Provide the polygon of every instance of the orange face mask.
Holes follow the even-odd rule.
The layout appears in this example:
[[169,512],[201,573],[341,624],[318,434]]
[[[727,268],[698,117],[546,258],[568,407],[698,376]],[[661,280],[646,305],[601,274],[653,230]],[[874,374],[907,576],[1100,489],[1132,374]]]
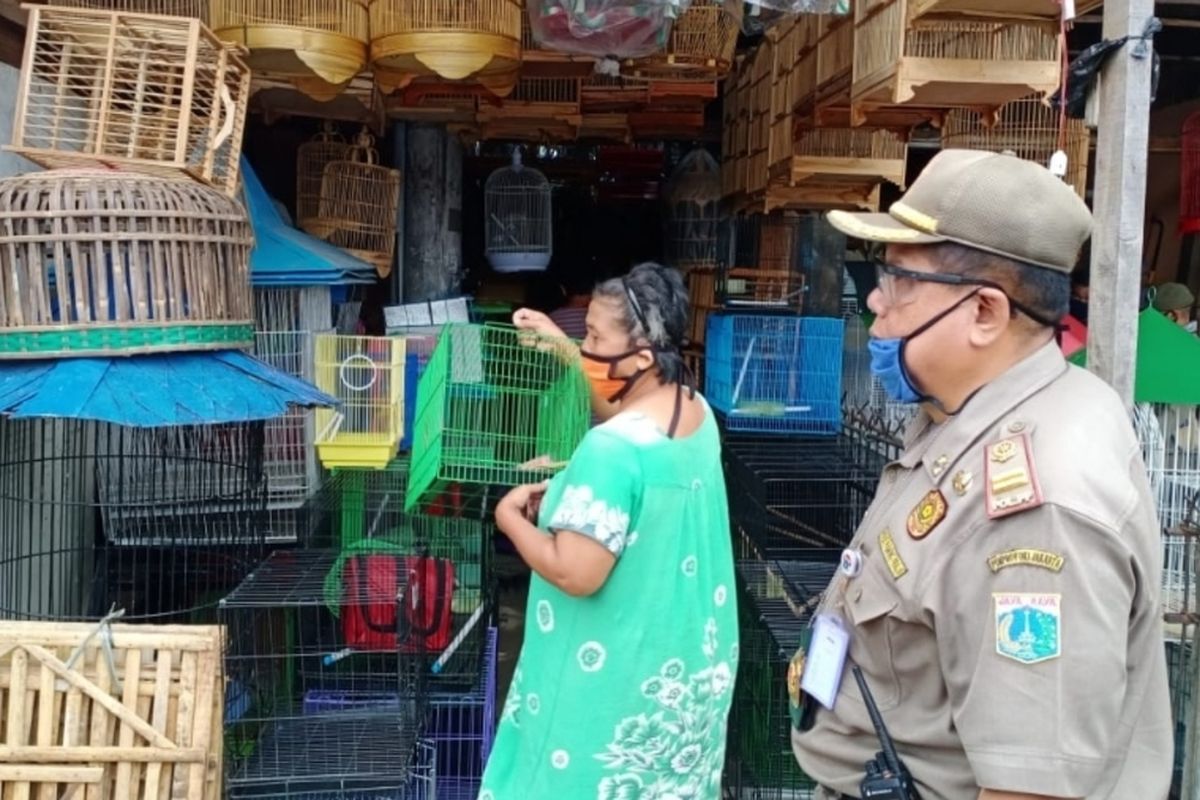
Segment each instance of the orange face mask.
[[613,377],[611,373],[617,363],[639,352],[642,347],[616,356],[601,356],[581,351],[583,372],[596,393],[610,403],[617,402],[631,389],[636,381],[644,374],[645,370],[640,370],[628,377]]

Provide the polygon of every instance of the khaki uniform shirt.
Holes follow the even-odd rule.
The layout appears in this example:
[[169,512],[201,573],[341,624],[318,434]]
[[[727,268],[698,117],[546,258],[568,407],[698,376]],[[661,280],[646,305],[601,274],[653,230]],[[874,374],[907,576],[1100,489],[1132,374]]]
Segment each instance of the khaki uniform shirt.
[[978,392],[958,415],[938,425],[922,414],[910,428],[903,457],[889,465],[852,545],[864,556],[857,577],[836,576],[823,602],[843,619],[850,634],[849,659],[832,712],[821,708],[810,731],[793,733],[793,748],[804,771],[825,787],[857,797],[865,764],[880,748],[848,664],[859,664],[923,800],[975,800],[980,788],[1066,797],[1160,800],[1169,792],[1173,748],[1159,592],[1161,564],[1160,532],[1132,424],[1115,394],[1099,378],[1067,364],[1050,343]]

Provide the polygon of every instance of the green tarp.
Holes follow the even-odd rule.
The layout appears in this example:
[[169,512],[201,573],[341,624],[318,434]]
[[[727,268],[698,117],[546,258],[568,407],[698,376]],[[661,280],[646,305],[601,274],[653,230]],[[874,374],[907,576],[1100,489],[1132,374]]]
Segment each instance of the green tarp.
[[[1176,404],[1200,404],[1200,338],[1177,325],[1151,307],[1139,314],[1137,356],[1134,393],[1136,402]],[[1086,347],[1068,360],[1080,366],[1086,366]]]

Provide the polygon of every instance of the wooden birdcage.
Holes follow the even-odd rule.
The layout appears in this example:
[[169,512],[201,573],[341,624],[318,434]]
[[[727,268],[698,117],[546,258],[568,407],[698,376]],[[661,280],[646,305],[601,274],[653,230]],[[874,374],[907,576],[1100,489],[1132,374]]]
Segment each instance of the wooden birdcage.
[[295,79],[297,88],[321,99],[328,99],[366,67],[369,40],[367,0],[212,0],[212,26],[217,36],[226,41],[238,44],[249,51],[248,62],[254,71]]
[[196,19],[77,9],[31,6],[18,92],[11,149],[45,167],[115,166],[173,176],[184,174],[233,195],[237,187],[241,142],[250,90],[250,72],[247,66]]
[[745,176],[749,155],[749,85],[750,75],[749,62],[745,61],[724,81],[724,109],[722,151],[723,156],[722,171],[722,193],[724,197],[733,197],[745,191]]
[[822,105],[831,105],[850,101],[852,76],[857,46],[853,19],[849,16],[820,15],[818,25],[818,41],[816,45],[816,71],[815,100]]
[[396,218],[401,188],[401,174],[399,170],[378,165],[379,157],[374,145],[374,137],[364,130],[349,149],[344,160],[327,162],[322,175],[318,213],[308,220],[306,230],[313,235],[341,248],[374,266],[381,277],[387,277],[391,271],[395,254],[397,222]]
[[251,345],[253,331],[248,264],[253,235],[242,205],[217,190],[185,179],[107,170],[49,170],[0,180],[0,358],[46,358],[52,356],[241,348]]
[[583,79],[581,89],[581,106],[584,113],[609,113],[633,111],[643,107],[650,102],[650,82],[643,79],[631,78],[627,76],[613,76],[594,74]]
[[478,84],[448,82],[429,78],[418,78],[388,97],[387,103],[389,118],[421,122],[475,124],[477,112],[483,101],[494,96]]
[[633,74],[642,77],[678,80],[691,79],[710,81],[724,76],[731,68],[740,28],[734,16],[726,12],[723,0],[694,0],[689,8],[674,24],[667,47],[663,52],[629,62]]
[[581,112],[581,80],[577,78],[549,77],[522,77],[509,96],[498,103],[481,105],[478,116],[484,138],[541,141],[558,141],[575,139],[582,121]]
[[750,79],[746,89],[749,114],[749,148],[746,178],[743,189],[749,196],[762,191],[767,187],[771,160],[770,139],[772,116],[772,91],[775,80],[776,64],[775,60],[776,46],[775,37],[769,32],[750,59],[749,66]]
[[[1057,21],[1063,12],[1063,7],[1059,0],[1008,0],[1000,4],[991,0],[912,0],[909,11],[911,18],[925,17],[966,18],[997,20],[1013,19],[1018,20],[1046,20]],[[1079,16],[1098,8],[1103,0],[1080,0],[1074,4],[1075,15]]]
[[[330,98],[312,90],[318,86],[331,87],[319,79],[300,79],[255,72],[252,82],[251,112],[261,114],[268,125],[281,118],[293,116],[351,123],[369,128],[380,135],[386,128],[386,114],[384,98],[375,85],[370,73],[366,72],[357,76],[344,86]],[[298,89],[297,84],[305,85],[305,92]]]
[[523,165],[519,148],[514,148],[512,165],[495,170],[487,179],[484,190],[485,234],[485,254],[492,268],[498,272],[539,271],[548,267],[553,251],[552,191],[548,180],[540,171]]
[[1180,206],[1180,234],[1200,234],[1200,111],[1188,116],[1183,125],[1181,135],[1181,183]]
[[649,110],[664,109],[702,111],[713,100],[719,96],[718,82],[714,79],[700,80],[680,80],[656,78],[649,80]]
[[993,109],[1030,94],[1051,92],[1058,87],[1061,69],[1057,26],[1033,23],[910,19],[909,0],[870,0],[856,4],[855,11],[851,102],[853,114],[863,114],[878,106],[909,105],[931,107],[967,107]]
[[299,147],[297,153],[296,178],[296,213],[295,220],[297,227],[315,235],[324,227],[320,221],[322,185],[326,167],[332,162],[346,160],[351,147],[335,129],[332,123],[327,121],[323,126],[323,130],[312,139]]
[[152,14],[179,17],[188,17],[198,19],[205,24],[209,25],[209,0],[54,0],[52,5],[62,8],[81,8],[98,10],[130,12],[140,14]]
[[520,0],[374,0],[370,6],[370,61],[375,67],[390,70],[393,74],[410,76],[431,75],[454,81],[469,80],[480,83],[499,96],[506,96],[514,86],[521,60],[521,21],[523,10]]
[[898,135],[889,131],[859,128],[796,129],[794,139],[783,144],[790,154],[771,167],[770,207],[795,209],[878,208],[878,186],[885,181],[904,188],[908,144]]
[[995,152],[1011,151],[1019,157],[1048,166],[1052,155],[1061,148],[1067,155],[1067,172],[1063,179],[1085,198],[1088,170],[1090,134],[1084,121],[1068,117],[1060,138],[1060,115],[1038,97],[1027,97],[1003,106],[994,124],[984,114],[966,109],[954,109],[947,112],[942,132],[943,148],[953,148],[987,150]]
[[585,113],[581,117],[578,139],[582,141],[596,140],[601,141],[613,141],[627,143],[632,142],[632,133],[627,114],[623,113]]
[[708,315],[719,307],[716,301],[717,271],[716,266],[692,269],[685,277],[690,299],[690,314],[688,340],[692,345],[704,346]]
[[686,273],[694,269],[715,267],[717,259],[717,234],[720,215],[719,205],[721,197],[720,170],[716,161],[705,149],[696,149],[685,155],[674,170],[664,190],[665,220],[664,255],[667,265]]

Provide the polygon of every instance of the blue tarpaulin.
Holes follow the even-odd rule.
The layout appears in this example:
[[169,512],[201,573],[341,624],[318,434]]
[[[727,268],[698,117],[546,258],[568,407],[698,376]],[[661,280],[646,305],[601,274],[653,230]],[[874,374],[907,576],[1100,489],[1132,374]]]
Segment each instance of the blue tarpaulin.
[[279,371],[243,353],[233,350],[204,353],[156,354],[122,358],[86,358],[0,362],[0,415],[22,418],[49,417],[84,419],[138,427],[226,423],[268,419],[283,415],[291,407],[335,406],[336,400],[308,384]]

